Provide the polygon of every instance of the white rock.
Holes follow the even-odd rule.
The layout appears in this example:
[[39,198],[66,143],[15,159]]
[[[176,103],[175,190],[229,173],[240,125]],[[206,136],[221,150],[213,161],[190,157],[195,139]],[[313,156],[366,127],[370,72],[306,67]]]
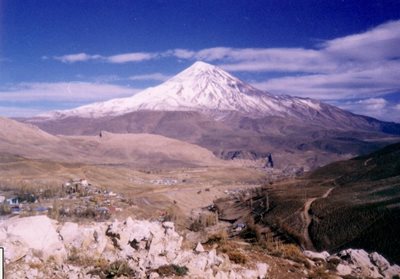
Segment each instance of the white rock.
[[162,225],[165,229],[169,229],[175,231],[175,227],[173,222],[163,222]]
[[5,242],[4,240],[1,244],[4,249],[5,257],[5,263],[8,264],[18,260],[22,258],[27,255],[29,251],[29,247],[27,247],[25,243],[18,238],[20,237],[14,236],[9,236]]
[[25,249],[38,251],[40,256],[43,260],[47,260],[52,255],[56,261],[61,263],[63,259],[65,259],[67,254],[64,246],[55,228],[57,223],[46,216],[40,215],[42,216],[36,216],[21,218],[10,219],[4,222],[2,226],[7,231],[7,240],[4,246],[8,246],[6,256],[9,260],[12,254],[13,254],[15,260],[15,252],[18,253],[18,249],[26,250]]
[[195,250],[196,252],[201,253],[205,251],[203,246],[202,246],[200,242],[198,242],[195,248]]
[[59,229],[59,233],[63,240],[64,245],[69,249],[76,248],[83,252],[86,256],[95,257],[99,257],[104,251],[107,245],[107,238],[105,235],[106,226],[102,224],[81,225],[79,227],[77,223],[66,222]]
[[257,263],[256,266],[258,273],[258,277],[261,278],[265,278],[267,277],[267,273],[269,268],[269,265],[265,263]]
[[352,269],[352,274],[363,277],[370,277],[377,278],[382,277],[379,271],[378,267],[375,266],[371,261],[368,253],[361,249],[349,249],[342,251],[337,254],[343,261],[341,263],[346,264]]
[[400,266],[396,265],[392,265],[394,266],[390,266],[387,270],[386,269],[383,273],[385,277],[385,278],[389,278],[392,279],[395,275],[396,277],[396,275],[400,277]]
[[208,267],[210,268],[216,265],[218,266],[219,265],[223,262],[223,259],[221,257],[217,256],[216,250],[214,249],[213,249],[208,253],[207,257],[208,261]]
[[243,278],[253,279],[257,279],[258,277],[258,271],[254,270],[252,270],[246,269],[241,272]]
[[374,252],[369,255],[369,257],[370,259],[373,264],[378,267],[381,272],[386,270],[390,267],[390,263],[381,255],[376,252]]
[[233,270],[232,269],[229,273],[229,279],[241,279],[242,277]]
[[352,268],[350,266],[342,264],[338,264],[336,268],[336,270],[338,274],[339,275],[343,276],[350,275],[352,272]]
[[222,271],[218,271],[216,275],[213,277],[216,279],[229,279],[228,275],[224,272]]
[[0,227],[0,243],[4,242],[7,238],[7,233],[4,227]]
[[190,261],[186,263],[186,265],[189,269],[191,272],[191,274],[199,274],[203,273],[206,268],[209,267],[209,261],[207,257],[208,256],[200,255],[193,255],[190,260]]
[[303,253],[305,257],[306,257],[310,259],[316,261],[314,260],[319,260],[326,261],[327,259],[330,255],[327,251],[319,252],[315,252],[307,250],[306,249]]

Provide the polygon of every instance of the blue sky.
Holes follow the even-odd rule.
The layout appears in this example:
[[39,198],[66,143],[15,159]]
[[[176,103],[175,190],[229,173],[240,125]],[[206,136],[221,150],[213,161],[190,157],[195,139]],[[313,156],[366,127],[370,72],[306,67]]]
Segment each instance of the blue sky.
[[275,94],[284,94],[315,98],[334,104],[351,111],[387,120],[400,122],[400,1],[347,1],[280,0],[260,1],[186,1],[160,1],[24,0],[0,0],[0,116],[29,116],[50,110],[70,108],[93,102],[132,95],[147,87],[156,85],[199,60],[219,66],[252,85]]

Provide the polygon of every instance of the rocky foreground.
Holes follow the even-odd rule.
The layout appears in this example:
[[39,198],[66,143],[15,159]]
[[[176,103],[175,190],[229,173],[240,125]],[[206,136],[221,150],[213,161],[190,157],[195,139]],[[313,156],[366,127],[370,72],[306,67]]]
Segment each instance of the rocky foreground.
[[[188,278],[275,278],[271,271],[270,264],[253,259],[245,265],[237,264],[231,261],[225,253],[218,252],[215,248],[206,249],[199,243],[194,247],[182,248],[183,237],[176,232],[172,222],[153,222],[145,220],[134,220],[129,218],[122,222],[118,221],[106,223],[79,224],[75,223],[59,223],[45,216],[35,216],[22,218],[14,218],[3,221],[0,225],[0,245],[5,248],[5,258],[6,278],[163,278],[171,276],[181,276]],[[331,256],[328,252],[319,253],[303,251],[309,267],[319,266],[323,263],[335,266],[335,271],[325,278],[343,278],[350,275],[356,278],[391,278],[400,275],[400,266],[392,265],[378,253],[369,254],[365,251],[348,249]],[[308,272],[304,270],[304,278],[310,278]],[[282,261],[292,262],[290,260],[278,259]]]

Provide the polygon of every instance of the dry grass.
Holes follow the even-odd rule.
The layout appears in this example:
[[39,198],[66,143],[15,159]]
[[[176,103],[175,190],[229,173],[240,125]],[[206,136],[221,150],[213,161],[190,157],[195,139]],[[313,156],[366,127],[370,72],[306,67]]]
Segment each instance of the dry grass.
[[67,262],[73,265],[86,267],[91,266],[95,268],[106,269],[109,265],[108,261],[103,258],[97,258],[89,257],[80,253],[80,252],[77,248],[73,247],[74,248],[71,248],[68,255]]
[[135,272],[131,269],[126,261],[118,260],[110,264],[107,264],[99,266],[95,266],[95,268],[89,271],[88,274],[92,275],[96,275],[100,277],[101,279],[112,278],[117,278],[121,277],[126,278],[135,278]]
[[227,232],[224,230],[220,230],[219,232],[212,234],[209,236],[207,241],[206,244],[218,244],[220,245],[226,243],[227,240],[229,236]]
[[32,262],[28,264],[31,269],[37,269],[39,270],[43,268],[44,266],[45,265],[41,262]]
[[189,229],[190,230],[196,232],[198,232],[202,230],[207,227],[215,225],[218,223],[218,215],[214,212],[203,212],[190,224]]
[[337,277],[333,277],[326,268],[322,267],[317,267],[310,272],[308,276],[309,279],[332,279]]
[[9,205],[5,203],[4,203],[0,205],[0,215],[6,215],[11,214],[11,209]]
[[170,205],[165,211],[165,215],[163,216],[163,220],[166,221],[170,221],[176,223],[174,224],[182,225],[186,222],[186,218],[182,212],[179,207],[174,204],[172,205]]
[[243,264],[247,263],[248,259],[246,255],[243,253],[237,250],[235,251],[228,251],[227,254],[230,260],[235,263],[238,264]]

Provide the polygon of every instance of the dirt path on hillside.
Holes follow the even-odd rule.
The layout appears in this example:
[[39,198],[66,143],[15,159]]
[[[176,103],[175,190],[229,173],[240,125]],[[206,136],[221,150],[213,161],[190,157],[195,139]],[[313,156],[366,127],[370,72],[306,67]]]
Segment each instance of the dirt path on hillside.
[[317,198],[311,198],[307,200],[304,206],[304,208],[301,214],[301,216],[303,220],[303,234],[302,232],[305,241],[303,249],[304,248],[310,250],[315,250],[315,248],[309,234],[309,227],[311,223],[312,219],[312,215],[309,212],[311,206],[314,201],[321,198],[327,198],[331,192],[335,187],[328,189],[321,197]]

